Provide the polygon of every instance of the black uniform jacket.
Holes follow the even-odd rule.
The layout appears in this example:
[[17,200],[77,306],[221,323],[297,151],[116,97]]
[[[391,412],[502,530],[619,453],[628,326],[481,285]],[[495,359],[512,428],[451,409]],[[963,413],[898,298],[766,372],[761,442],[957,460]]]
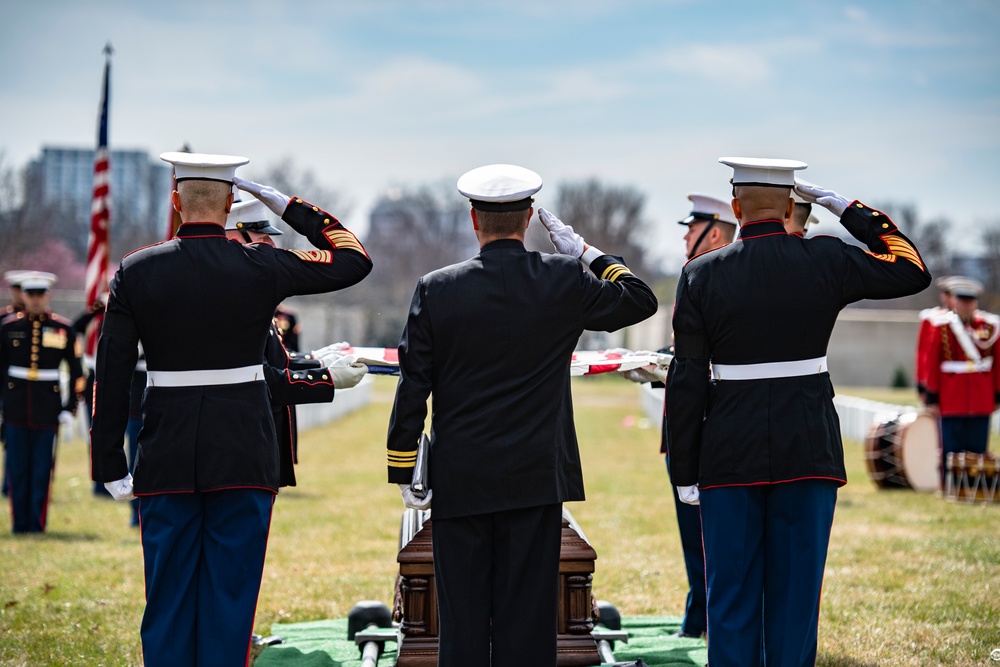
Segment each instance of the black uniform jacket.
[[630,272],[620,259],[604,254],[591,264],[592,275],[577,258],[526,251],[518,240],[500,240],[485,245],[476,258],[429,273],[419,280],[399,346],[400,377],[388,432],[388,481],[403,484],[411,480],[417,442],[424,427],[428,397],[433,394],[430,477],[435,518],[449,518],[584,499],[584,486],[574,425],[570,386],[570,357],[584,329],[611,331],[639,322],[655,313],[657,302],[650,289]]
[[851,246],[832,236],[804,238],[786,234],[780,220],[744,223],[737,242],[692,258],[684,267],[677,290],[673,320],[675,356],[667,377],[665,431],[669,439],[671,478],[678,487],[698,484],[703,489],[715,486],[764,484],[820,477],[846,483],[839,420],[832,401],[834,393],[828,372],[774,379],[710,380],[710,364],[752,364],[813,359],[826,356],[828,342],[840,309],[854,301],[906,296],[926,289],[931,279],[918,252],[887,216],[854,201],[841,218],[844,227],[870,250]]
[[[292,200],[282,218],[296,231],[306,236],[318,250],[285,250],[262,244],[245,245],[226,239],[221,225],[185,222],[171,240],[126,255],[112,281],[106,315],[98,348],[92,440],[92,473],[95,481],[114,481],[125,476],[127,469],[122,443],[128,412],[128,391],[137,355],[137,340],[142,342],[148,371],[183,371],[237,368],[262,364],[274,308],[291,295],[321,293],[348,287],[364,279],[373,265],[358,240],[331,215],[300,200]],[[216,386],[147,387],[143,399],[143,419],[133,486],[137,495],[244,487],[277,490],[279,483],[279,456],[267,382],[261,380]]]
[[[81,361],[81,345],[70,322],[60,316],[50,313],[33,316],[22,310],[6,315],[0,322],[0,378],[4,423],[25,428],[57,428],[59,412],[65,410],[75,413],[78,400],[82,399],[85,385]],[[31,377],[33,371],[57,371],[64,360],[68,364],[70,393],[67,399],[63,400],[58,379],[26,379],[11,375],[8,371],[11,366],[24,369],[21,373]]]
[[266,343],[264,372],[271,398],[272,415],[274,420],[280,455],[280,486],[296,486],[294,464],[297,464],[297,433],[295,404],[326,403],[333,401],[335,390],[332,376],[316,359],[293,360],[283,345],[278,329],[273,323]]

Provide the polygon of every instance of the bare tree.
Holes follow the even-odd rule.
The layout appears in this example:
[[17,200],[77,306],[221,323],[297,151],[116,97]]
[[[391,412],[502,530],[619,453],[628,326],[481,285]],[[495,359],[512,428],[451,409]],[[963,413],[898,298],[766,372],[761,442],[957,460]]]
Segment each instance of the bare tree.
[[984,227],[981,236],[984,262],[985,266],[985,293],[981,301],[981,307],[992,312],[1000,311],[1000,221],[995,221],[991,225]]
[[[645,261],[645,252],[642,241],[647,224],[643,216],[645,195],[631,187],[603,184],[595,178],[584,181],[559,185],[557,192],[554,214],[580,234],[588,243],[610,253],[623,256],[633,270],[642,275],[651,276]],[[542,224],[531,223],[526,241],[529,248],[549,252],[553,249]]]
[[[352,210],[352,203],[337,190],[320,183],[311,169],[298,167],[290,156],[273,165],[268,166],[263,175],[263,183],[273,187],[290,196],[301,196],[339,218],[347,217]],[[274,217],[272,223],[287,234],[280,239],[279,245],[291,248],[308,249],[312,247],[307,240],[292,232],[286,224]],[[252,195],[243,194],[244,198]]]

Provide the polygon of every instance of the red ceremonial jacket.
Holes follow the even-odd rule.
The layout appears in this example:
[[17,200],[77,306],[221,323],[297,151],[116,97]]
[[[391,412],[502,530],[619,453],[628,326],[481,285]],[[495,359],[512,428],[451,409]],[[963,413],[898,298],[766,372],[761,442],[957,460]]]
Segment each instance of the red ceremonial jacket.
[[939,405],[942,417],[977,416],[990,415],[1000,400],[1000,364],[996,364],[995,353],[1000,332],[1000,316],[978,310],[969,322],[963,325],[955,313],[932,320],[925,356],[927,405]]

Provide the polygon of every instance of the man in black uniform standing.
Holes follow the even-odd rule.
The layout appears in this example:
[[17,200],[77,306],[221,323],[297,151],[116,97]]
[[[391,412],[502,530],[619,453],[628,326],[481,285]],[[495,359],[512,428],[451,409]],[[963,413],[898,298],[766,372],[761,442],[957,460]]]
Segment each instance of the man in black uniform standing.
[[541,178],[532,171],[512,165],[490,165],[469,171],[458,182],[458,190],[471,201],[471,221],[482,250],[475,258],[427,274],[418,282],[399,347],[400,376],[388,434],[388,482],[400,484],[407,505],[421,507],[409,490],[418,438],[424,428],[427,398],[433,393],[432,452],[429,475],[433,497],[433,550],[439,621],[439,667],[555,666],[561,503],[585,498],[572,412],[569,369],[572,353],[584,329],[613,331],[651,317],[658,305],[650,289],[619,260],[585,244],[582,238],[542,208],[540,214],[559,255],[525,251],[523,240],[532,212],[532,195],[542,187]]
[[[294,466],[297,462],[297,430],[295,405],[310,403],[327,403],[333,401],[336,389],[346,389],[356,386],[368,371],[354,356],[338,359],[335,367],[324,368],[322,362],[308,354],[297,354],[285,348],[278,322],[272,320],[264,355],[265,379],[268,385],[280,456],[280,487],[296,486]],[[268,221],[266,205],[254,198],[242,202],[238,189],[233,188],[236,199],[227,217],[225,228],[227,238],[245,244],[261,243],[275,247],[273,237],[284,234]]]
[[[50,486],[55,457],[55,442],[60,423],[71,422],[84,389],[80,344],[70,322],[48,310],[50,285],[55,281],[55,275],[39,272],[26,272],[19,276],[25,309],[7,314],[0,322],[0,385],[2,389],[8,490],[14,533],[45,532]],[[64,402],[60,387],[60,364],[68,364],[70,387],[69,395]]]
[[863,298],[892,298],[920,292],[931,279],[916,249],[886,215],[817,187],[798,186],[798,194],[833,211],[850,233],[869,247],[866,251],[829,236],[805,239],[786,233],[782,223],[791,215],[793,172],[807,165],[798,161],[724,157],[720,161],[734,168],[734,211],[740,223],[740,240],[724,248],[695,258],[684,267],[677,290],[673,320],[676,353],[667,378],[665,427],[669,436],[671,475],[682,501],[700,504],[706,561],[709,663],[714,667],[759,664],[762,648],[767,665],[812,665],[815,661],[821,584],[838,487],[846,483],[841,436],[825,354],[840,309]]
[[[174,164],[177,184],[171,198],[183,221],[174,239],[126,255],[112,281],[98,352],[93,427],[93,475],[119,500],[131,499],[133,491],[122,444],[128,413],[128,394],[141,340],[146,359],[148,380],[133,492],[139,498],[147,600],[141,631],[145,667],[161,665],[246,665],[273,501],[279,485],[279,455],[262,362],[273,310],[285,297],[344,289],[364,279],[372,264],[357,238],[324,210],[233,175],[246,158],[188,153],[165,153],[161,158]],[[241,245],[226,239],[224,228],[234,184],[254,195],[317,248],[309,251],[286,251],[262,244]]]

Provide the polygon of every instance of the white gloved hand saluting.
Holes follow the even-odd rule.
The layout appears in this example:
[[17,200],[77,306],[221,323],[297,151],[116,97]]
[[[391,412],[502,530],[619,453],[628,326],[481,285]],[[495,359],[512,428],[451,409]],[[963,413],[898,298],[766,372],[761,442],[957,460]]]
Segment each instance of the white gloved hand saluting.
[[408,484],[399,484],[399,486],[404,505],[408,508],[419,510],[427,510],[431,508],[431,503],[433,491],[428,489],[426,497],[422,499],[416,496]]
[[549,237],[557,253],[579,258],[583,255],[585,243],[583,238],[573,230],[571,226],[566,225],[559,219],[544,208],[539,208],[539,218],[548,231]]
[[353,355],[343,356],[336,360],[328,368],[334,383],[335,389],[346,389],[354,387],[358,384],[368,371],[368,367],[364,364],[357,361],[357,357]]
[[238,177],[234,177],[233,182],[240,189],[248,192],[263,203],[273,212],[280,217],[283,215],[291,199],[289,196],[285,195],[272,187],[259,184],[255,182],[242,179]]
[[693,505],[700,505],[698,484],[691,486],[678,486],[677,491],[679,499],[686,504]]
[[131,474],[127,474],[123,479],[117,481],[104,483],[104,486],[116,501],[128,501],[134,499],[133,490],[133,479]]
[[795,192],[809,203],[816,203],[826,208],[839,217],[841,217],[846,209],[850,205],[850,201],[833,191],[824,189],[805,181],[797,180],[794,187]]

